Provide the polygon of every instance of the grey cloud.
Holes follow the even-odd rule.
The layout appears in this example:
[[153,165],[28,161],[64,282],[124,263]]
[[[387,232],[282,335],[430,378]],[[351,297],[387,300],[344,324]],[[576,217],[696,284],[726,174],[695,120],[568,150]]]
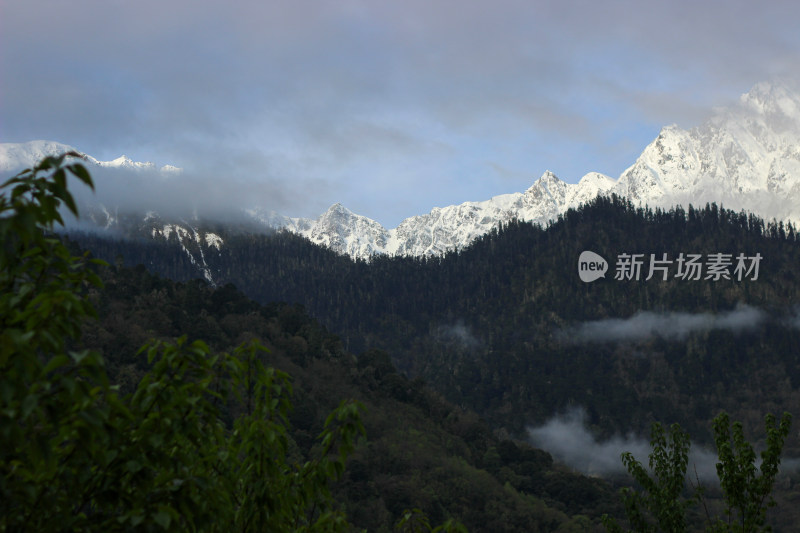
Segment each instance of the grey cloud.
[[[647,440],[630,435],[623,437],[619,435],[599,443],[586,426],[586,415],[584,409],[572,409],[564,415],[554,417],[542,426],[529,428],[528,433],[533,444],[549,452],[557,459],[578,471],[588,475],[624,474],[626,470],[621,460],[621,453],[630,451],[635,458],[646,466],[652,448]],[[708,482],[716,479],[716,454],[694,444],[690,449],[689,464],[687,470],[692,476],[695,470],[701,481]]]
[[[196,100],[215,102],[194,111],[202,115],[221,105],[234,111],[237,102],[259,106],[329,103],[328,113],[365,103],[423,107],[449,120],[462,123],[478,116],[490,117],[505,108],[512,116],[525,107],[535,110],[525,121],[541,116],[544,123],[557,127],[570,116],[574,97],[591,98],[592,78],[616,82],[620,98],[643,88],[649,92],[674,74],[659,66],[675,70],[695,65],[695,70],[707,73],[711,65],[735,71],[722,77],[725,82],[739,79],[740,91],[773,72],[736,73],[745,68],[758,70],[767,56],[780,57],[794,54],[792,16],[800,12],[788,2],[771,11],[743,2],[675,3],[646,5],[627,2],[581,3],[579,8],[564,2],[504,3],[406,2],[399,4],[300,2],[291,4],[243,2],[224,9],[216,2],[124,3],[81,2],[67,6],[36,0],[8,7],[9,40],[18,40],[22,53],[53,65],[66,63],[65,74],[80,64],[133,75],[164,113],[174,109],[157,101],[174,104],[183,119]],[[64,43],[63,51],[46,40],[38,46],[15,27],[26,28],[24,20],[41,28],[35,37],[48,36]],[[708,80],[686,81],[684,86],[707,87]],[[33,18],[44,9],[56,12],[54,17]],[[653,28],[670,28],[665,34],[654,39]],[[718,101],[721,88],[708,87]],[[76,71],[76,76],[93,70],[88,66]],[[88,85],[102,82],[89,76]]]
[[[789,2],[660,2],[456,2],[283,1],[222,3],[206,0],[164,2],[11,0],[4,5],[0,41],[3,141],[15,142],[43,138],[65,142],[103,159],[126,153],[135,159],[160,159],[184,167],[194,157],[212,168],[228,158],[221,154],[242,144],[260,151],[269,162],[274,180],[324,180],[336,194],[325,198],[324,205],[343,200],[341,193],[358,194],[362,182],[379,191],[404,185],[412,171],[426,173],[419,183],[435,183],[445,203],[488,197],[484,192],[455,197],[467,182],[455,183],[455,175],[487,159],[535,177],[552,167],[570,181],[593,169],[616,175],[630,164],[663,123],[677,122],[690,127],[709,106],[728,102],[762,79],[797,73],[799,43],[794,22],[800,15],[800,4]],[[467,184],[497,193],[528,188],[531,177],[522,176],[512,185],[490,173]],[[393,209],[388,193],[381,199],[384,213]],[[234,164],[230,172],[248,172]],[[433,206],[415,207],[409,215]],[[619,142],[635,134],[636,142]]]
[[442,342],[455,344],[464,349],[473,349],[482,345],[462,319],[450,324],[444,325],[437,327],[436,336]]
[[248,180],[239,176],[213,173],[182,172],[178,174],[149,170],[112,169],[89,167],[96,187],[94,192],[76,183],[71,188],[81,206],[95,206],[99,203],[109,209],[124,213],[138,213],[151,210],[168,217],[185,217],[197,214],[204,217],[221,220],[240,215],[242,209],[255,207],[272,209],[297,203],[302,198],[301,191],[292,188],[290,184],[268,180]]
[[693,333],[715,329],[721,329],[736,332],[754,328],[767,318],[763,311],[746,305],[742,305],[731,311],[716,314],[708,313],[685,313],[679,312],[659,313],[641,310],[629,318],[616,318],[585,322],[558,332],[558,337],[564,341],[574,343],[632,341],[638,341],[657,336],[668,339],[681,340]]

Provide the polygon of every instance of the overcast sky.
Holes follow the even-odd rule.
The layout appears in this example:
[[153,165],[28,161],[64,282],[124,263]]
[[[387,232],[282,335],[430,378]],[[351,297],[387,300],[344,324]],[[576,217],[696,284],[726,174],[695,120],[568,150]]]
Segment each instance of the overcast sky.
[[692,127],[708,116],[713,106],[727,105],[760,81],[788,78],[800,70],[800,3],[793,1],[580,1],[364,1],[58,0],[3,0],[0,6],[0,143],[44,139],[64,142],[105,161],[125,154],[136,160],[183,166],[187,174],[257,181],[264,197],[259,203],[292,216],[315,216],[337,201],[392,228],[403,218],[441,206],[527,189],[547,168],[569,183],[594,170],[617,178],[666,124]]

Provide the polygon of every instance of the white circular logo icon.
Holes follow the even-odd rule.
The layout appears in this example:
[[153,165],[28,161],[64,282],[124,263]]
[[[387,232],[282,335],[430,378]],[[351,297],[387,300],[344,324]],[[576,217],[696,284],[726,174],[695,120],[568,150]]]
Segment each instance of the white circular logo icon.
[[578,273],[581,280],[585,282],[591,282],[605,276],[605,274],[608,269],[608,263],[603,257],[591,251],[584,251],[579,255],[578,266]]

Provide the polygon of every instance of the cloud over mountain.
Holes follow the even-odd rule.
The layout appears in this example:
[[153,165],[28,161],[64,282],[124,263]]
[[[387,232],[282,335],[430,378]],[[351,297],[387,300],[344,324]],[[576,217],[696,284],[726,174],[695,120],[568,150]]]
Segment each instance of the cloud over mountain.
[[[356,214],[338,202],[316,218],[289,217],[279,211],[280,207],[313,202],[318,191],[313,181],[302,180],[291,185],[280,181],[254,181],[210,170],[178,173],[158,171],[152,166],[119,159],[98,165],[101,170],[118,161],[117,174],[102,177],[97,196],[106,208],[115,208],[196,212],[201,216],[244,215],[266,228],[285,228],[351,257],[368,258],[375,254],[434,256],[465,247],[476,238],[515,218],[545,225],[569,209],[600,195],[615,193],[641,205],[665,207],[712,202],[737,210],[744,209],[768,219],[800,220],[800,94],[783,84],[759,83],[735,105],[718,109],[709,121],[689,131],[668,125],[644,150],[634,163],[616,179],[591,171],[577,183],[566,183],[548,170],[524,192],[498,195],[489,199],[448,206],[406,218],[395,228],[387,229],[375,220]],[[23,145],[0,145],[0,165],[6,156]],[[44,144],[27,145],[31,155],[41,153]]]

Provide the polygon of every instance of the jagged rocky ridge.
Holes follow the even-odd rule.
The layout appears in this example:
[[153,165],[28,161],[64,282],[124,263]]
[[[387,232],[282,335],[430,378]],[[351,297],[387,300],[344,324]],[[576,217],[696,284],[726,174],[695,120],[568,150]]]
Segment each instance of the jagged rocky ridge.
[[[500,224],[515,218],[545,224],[567,210],[602,194],[619,194],[638,204],[663,207],[714,202],[734,210],[744,209],[769,219],[800,221],[800,95],[781,84],[761,83],[742,97],[736,106],[718,110],[705,124],[687,131],[673,125],[665,127],[633,164],[617,179],[594,172],[588,173],[576,184],[565,183],[548,170],[524,192],[496,196],[488,200],[436,208],[429,213],[410,217],[391,230],[373,220],[356,214],[337,203],[316,219],[292,218],[256,207],[244,209],[245,216],[262,228],[285,229],[302,235],[315,242],[356,258],[368,258],[376,254],[407,255],[437,255],[463,247]],[[199,221],[160,221],[151,213],[141,225],[153,237],[177,236],[178,240],[218,247],[223,244],[218,235],[202,234]],[[50,142],[37,141],[16,145],[0,145],[0,171],[7,171],[15,164],[21,168],[50,153],[62,152],[72,147]],[[102,162],[90,157],[88,161],[102,167],[155,170],[153,163],[136,163],[123,156],[113,161]],[[88,213],[96,225],[109,226],[118,220],[106,206],[94,206]],[[180,172],[176,167],[164,166],[159,171],[166,174]]]

